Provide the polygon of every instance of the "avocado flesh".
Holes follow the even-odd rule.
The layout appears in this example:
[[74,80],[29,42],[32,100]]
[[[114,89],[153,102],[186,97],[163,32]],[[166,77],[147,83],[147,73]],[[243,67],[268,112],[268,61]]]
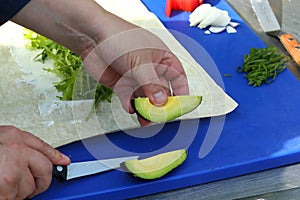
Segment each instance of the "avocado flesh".
[[198,107],[200,105],[202,100],[202,96],[170,96],[172,97],[168,97],[167,102],[162,106],[156,106],[151,103],[149,99],[150,98],[143,97],[145,98],[139,97],[134,99],[134,107],[137,113],[145,119],[152,122],[160,123],[169,121],[181,116],[192,111]]
[[165,153],[160,154],[155,156],[140,160],[137,159],[133,160],[126,161],[122,164],[123,168],[134,176],[137,177],[144,179],[154,179],[159,178],[163,176],[171,171],[175,168],[182,164],[186,159],[187,157],[187,150],[185,149],[179,149],[181,150],[177,150]]

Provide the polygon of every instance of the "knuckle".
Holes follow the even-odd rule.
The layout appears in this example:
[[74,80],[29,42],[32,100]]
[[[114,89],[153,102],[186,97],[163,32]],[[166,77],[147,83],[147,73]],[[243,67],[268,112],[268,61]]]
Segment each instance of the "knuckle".
[[49,187],[51,183],[51,178],[49,175],[49,178],[44,180],[43,184],[40,184],[37,190],[36,189],[36,193],[41,193],[47,190]]
[[12,152],[16,152],[15,155],[20,157],[25,150],[23,145],[16,143],[12,143],[14,144],[9,144],[7,145],[8,149],[12,151]]
[[9,125],[10,126],[1,126],[0,133],[0,142],[9,143],[13,142],[17,142],[19,139],[21,135],[22,131],[19,129],[13,126]]
[[4,125],[6,126],[1,126],[5,129],[11,129],[9,130],[17,129],[15,126],[11,125]]
[[39,145],[39,149],[43,152],[44,152],[45,155],[50,158],[50,159],[55,158],[57,157],[57,153],[55,149],[48,144],[44,142],[41,140],[40,139]]
[[16,126],[9,125],[7,126],[5,126],[4,130],[11,134],[14,134],[18,132],[19,131],[21,130],[15,127]]
[[51,172],[46,174],[43,177],[43,178],[36,180],[36,188],[33,194],[35,195],[43,192],[47,190],[49,187],[51,183],[52,178],[52,174]]
[[[39,143],[41,148],[47,150],[45,149],[49,149],[50,145],[46,143],[42,140],[39,138],[38,139]],[[50,149],[52,149],[51,147]]]
[[30,176],[31,177],[27,177],[24,182],[25,182],[26,186],[28,191],[34,191],[36,186],[35,187],[35,182],[34,177]]
[[5,194],[1,193],[0,196],[0,200],[15,200],[15,195],[10,193],[11,194]]
[[7,174],[3,174],[2,180],[3,182],[6,186],[6,187],[11,188],[17,188],[19,180],[17,176],[18,175]]
[[43,171],[44,169],[44,172],[45,176],[50,177],[52,173],[53,167],[52,163],[51,163],[48,159],[46,163],[45,161],[44,167]]

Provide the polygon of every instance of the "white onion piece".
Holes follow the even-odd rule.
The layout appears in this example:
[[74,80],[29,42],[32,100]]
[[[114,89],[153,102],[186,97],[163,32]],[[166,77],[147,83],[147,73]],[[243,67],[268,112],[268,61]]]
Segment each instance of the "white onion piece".
[[199,23],[198,27],[201,29],[206,28],[206,27],[211,25],[212,26],[225,26],[230,22],[230,18],[227,11],[224,11],[219,9],[215,7],[211,7],[207,12],[207,15],[204,20]]
[[189,18],[190,26],[195,26],[205,19],[205,18],[211,7],[211,5],[209,4],[203,4],[199,6],[189,15]]
[[206,3],[204,4],[202,4],[195,9],[189,16],[189,18],[198,18],[198,16],[204,12],[212,7],[210,4]]
[[226,11],[224,11],[220,10],[218,18],[217,16],[214,22],[213,20],[213,24],[212,22],[210,25],[215,26],[224,26],[228,25],[231,19],[229,16],[228,12]]
[[226,29],[225,25],[224,27],[218,26],[210,26],[209,31],[213,33],[218,33],[222,32]]
[[235,28],[236,27],[240,25],[240,23],[236,22],[230,22],[229,25]]
[[207,34],[208,35],[212,33],[208,30],[207,30],[203,32],[205,33],[203,34]]
[[207,28],[209,29],[205,31],[205,34],[218,33],[222,32],[226,29],[227,33],[235,33],[238,31],[234,28],[240,24],[237,22],[231,22],[231,18],[226,10],[222,10],[212,6],[210,4],[206,3],[199,6],[189,15],[189,18],[190,26],[196,26],[201,29],[205,29]]
[[238,31],[233,27],[228,25],[226,28],[227,33],[235,33]]

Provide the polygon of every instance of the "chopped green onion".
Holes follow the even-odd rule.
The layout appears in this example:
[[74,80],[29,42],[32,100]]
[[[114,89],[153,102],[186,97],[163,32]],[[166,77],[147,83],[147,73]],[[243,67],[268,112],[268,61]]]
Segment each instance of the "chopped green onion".
[[255,87],[259,86],[264,83],[268,84],[275,80],[278,75],[286,69],[285,63],[290,62],[290,56],[285,56],[279,53],[277,47],[267,47],[265,48],[251,48],[250,53],[245,55],[243,64],[237,68],[238,71],[243,73],[244,77],[248,79],[248,85],[252,85]]

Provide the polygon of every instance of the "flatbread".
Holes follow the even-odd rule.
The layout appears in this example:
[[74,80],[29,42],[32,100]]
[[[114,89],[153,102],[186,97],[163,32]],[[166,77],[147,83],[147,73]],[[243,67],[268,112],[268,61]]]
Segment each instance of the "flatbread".
[[[121,130],[127,130],[140,127],[135,114],[131,115],[125,112],[122,108],[118,98],[114,95],[112,103],[105,102],[101,103],[96,113],[92,115],[90,119],[86,120],[94,101],[90,100],[61,102],[56,97],[58,94],[52,83],[60,79],[42,69],[46,67],[51,67],[52,63],[49,60],[45,65],[32,60],[38,51],[30,51],[24,47],[25,42],[23,38],[23,28],[11,22],[7,22],[0,29],[0,100],[0,125],[13,125],[30,132],[36,135],[51,145],[55,147],[61,146],[69,143],[98,135],[110,133]],[[203,96],[203,103],[195,110],[175,120],[210,117],[224,115],[234,110],[238,104],[229,96],[222,89],[195,60],[189,53],[174,37],[163,25],[155,15],[147,10],[147,8],[138,0],[98,0],[97,2],[109,11],[158,35],[178,57],[182,63],[186,72],[188,78],[191,95],[199,95]]]

